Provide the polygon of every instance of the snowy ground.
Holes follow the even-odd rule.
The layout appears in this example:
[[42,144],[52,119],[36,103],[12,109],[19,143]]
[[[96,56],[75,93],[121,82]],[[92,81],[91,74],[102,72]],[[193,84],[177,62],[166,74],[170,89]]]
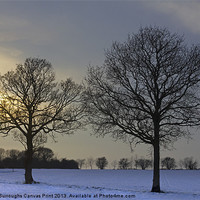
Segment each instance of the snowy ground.
[[158,194],[149,192],[152,184],[152,170],[141,171],[143,170],[47,170],[41,169],[33,170],[33,175],[35,180],[40,182],[40,184],[27,185],[23,184],[24,178],[24,170],[18,169],[13,172],[9,169],[0,169],[0,200],[10,199],[18,199],[25,200],[23,199],[37,200],[39,199],[44,200],[48,199],[49,200],[55,199],[62,200],[105,200],[109,199],[118,200],[189,200],[200,200],[200,170],[196,171],[176,170],[173,171],[161,170],[161,188],[165,193]]

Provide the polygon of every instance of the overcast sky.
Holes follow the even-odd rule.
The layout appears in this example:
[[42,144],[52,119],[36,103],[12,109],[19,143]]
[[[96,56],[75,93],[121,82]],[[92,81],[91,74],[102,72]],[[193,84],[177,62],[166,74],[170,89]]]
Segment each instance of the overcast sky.
[[[0,1],[0,71],[2,75],[9,70],[14,69],[17,63],[22,63],[28,57],[36,57],[45,58],[53,64],[58,79],[64,79],[71,76],[75,81],[80,82],[86,74],[88,65],[101,65],[104,60],[104,50],[110,48],[113,41],[125,41],[129,34],[137,32],[139,28],[150,25],[154,25],[168,28],[171,32],[175,32],[185,36],[185,40],[188,45],[200,43],[200,2],[191,0],[179,1],[165,0],[127,1],[123,0],[119,1],[100,1],[95,0],[87,1],[57,1],[59,0],[51,1],[21,1],[17,0],[9,1]],[[128,145],[121,142],[114,142],[112,138],[97,138],[94,136],[90,136],[90,130],[86,131],[81,131],[72,136],[58,137],[58,143],[53,143],[50,138],[46,147],[52,148],[59,157],[66,157],[72,159],[105,156],[110,160],[119,159],[123,157],[140,156],[147,157],[149,153],[145,146],[138,146],[132,154]],[[175,144],[175,150],[162,152],[160,157],[167,156],[173,156],[177,159],[181,159],[187,156],[192,156],[200,161],[199,151],[200,129],[192,141],[181,140]],[[6,149],[17,148],[21,150],[24,149],[16,142],[12,142],[12,135],[5,138],[0,138],[0,146]]]

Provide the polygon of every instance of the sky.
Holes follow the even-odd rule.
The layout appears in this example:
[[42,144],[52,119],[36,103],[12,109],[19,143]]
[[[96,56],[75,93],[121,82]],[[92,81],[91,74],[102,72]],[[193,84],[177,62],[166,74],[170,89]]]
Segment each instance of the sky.
[[[142,0],[134,1],[118,0],[108,1],[92,0],[88,1],[82,0],[69,1],[65,0],[31,0],[27,1],[23,0],[0,0],[0,73],[3,74],[10,70],[15,69],[16,65],[24,62],[25,58],[30,57],[35,57],[44,58],[51,62],[56,73],[57,79],[65,79],[69,77],[80,84],[86,75],[88,65],[102,65],[105,58],[104,53],[106,49],[109,49],[114,41],[126,41],[128,34],[137,33],[140,27],[152,25],[168,28],[171,32],[175,32],[185,37],[185,41],[188,45],[200,43],[200,1],[186,0],[183,1],[179,0],[174,1],[170,0]],[[99,138],[90,135],[92,132],[89,127],[87,130],[79,130],[73,135],[57,136],[57,141],[55,144],[50,137],[45,147],[52,149],[59,158],[75,159],[92,157],[95,158],[105,156],[110,162],[122,158],[139,157],[150,158],[150,154],[151,149],[145,145],[135,146],[132,153],[129,145],[119,141],[115,141],[111,137]],[[199,149],[200,135],[200,130],[194,130],[193,140],[181,139],[175,143],[173,151],[165,150],[161,150],[161,157],[170,156],[178,160],[191,156],[200,161]],[[23,146],[12,139],[12,135],[0,138],[0,148],[23,150]]]

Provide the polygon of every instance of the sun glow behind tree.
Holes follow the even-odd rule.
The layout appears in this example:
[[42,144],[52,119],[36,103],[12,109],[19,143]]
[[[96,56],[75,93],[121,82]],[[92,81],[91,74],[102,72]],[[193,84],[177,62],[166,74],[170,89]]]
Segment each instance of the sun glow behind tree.
[[82,91],[82,87],[74,82],[70,79],[67,79],[58,83],[55,80],[55,75],[50,63],[44,59],[32,58],[26,59],[24,64],[18,65],[15,71],[8,71],[5,75],[0,77],[2,96],[2,102],[0,105],[0,132],[4,133],[14,133],[15,139],[22,143],[25,148],[25,181],[28,185],[34,182],[32,175],[32,162],[33,154],[36,148],[47,141],[47,135],[54,136],[55,133],[61,133],[72,134],[74,130],[79,129],[82,125],[81,121],[83,109],[84,109],[79,99]]

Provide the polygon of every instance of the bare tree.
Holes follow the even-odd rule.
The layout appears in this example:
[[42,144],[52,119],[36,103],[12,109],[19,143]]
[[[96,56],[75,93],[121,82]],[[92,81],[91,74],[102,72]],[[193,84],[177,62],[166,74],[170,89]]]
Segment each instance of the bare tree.
[[142,170],[144,170],[152,165],[152,161],[151,160],[140,158],[142,159],[135,160],[135,161],[137,164],[137,166],[140,166]]
[[87,164],[90,166],[91,170],[93,166],[95,162],[95,161],[92,157],[89,157],[87,160]]
[[190,48],[185,45],[183,37],[176,34],[171,34],[166,28],[152,27],[141,28],[137,34],[130,35],[127,41],[123,43],[114,42],[110,50],[105,51],[106,58],[103,67],[89,67],[86,83],[85,101],[87,105],[88,119],[93,126],[95,134],[102,136],[110,133],[114,138],[129,142],[140,143],[145,143],[153,146],[154,168],[152,192],[160,192],[160,145],[166,147],[180,137],[187,134],[187,130],[181,128],[185,126],[191,126],[199,124],[199,100],[197,91],[200,79],[200,47],[195,45]]
[[118,162],[117,160],[113,160],[111,163],[111,165],[113,168],[115,170],[117,166]]
[[25,149],[25,183],[30,184],[34,182],[32,175],[32,160],[34,149],[45,143],[48,135],[54,137],[56,133],[62,133],[71,134],[75,130],[81,126],[80,120],[82,111],[82,107],[79,102],[79,98],[82,88],[82,87],[76,84],[70,79],[57,83],[55,80],[55,75],[52,67],[50,63],[44,59],[34,58],[29,58],[25,60],[24,64],[18,64],[16,70],[7,72],[6,74],[0,77],[1,96],[0,109],[0,132],[6,134],[11,132],[14,133],[16,139],[24,145]]
[[134,164],[134,162],[135,164],[134,159],[132,155],[131,158],[129,160],[130,165],[130,169],[133,169]]
[[118,164],[119,168],[119,169],[123,169],[127,170],[130,165],[130,163],[128,159],[127,158],[123,158],[121,159],[120,160]]
[[4,150],[6,149],[0,148],[0,161],[4,159],[6,151]]
[[97,158],[96,162],[96,166],[100,169],[103,170],[108,164],[108,162],[106,158],[104,157],[100,157],[102,158]]
[[34,153],[34,158],[37,158],[38,160],[49,161],[52,159],[53,159],[54,155],[53,151],[51,149],[43,147],[40,147],[36,149]]
[[136,155],[134,159],[134,163],[136,170],[138,168],[138,164],[137,159],[138,161],[138,156]]
[[193,157],[186,157],[182,162],[182,163],[185,168],[186,169],[193,170],[197,169],[198,165],[198,162],[193,160]]
[[165,169],[172,170],[170,169],[175,169],[176,167],[176,163],[175,159],[170,157],[167,157],[163,159],[162,160],[161,162],[162,168],[165,167],[167,168]]
[[77,159],[76,161],[78,164],[79,169],[83,169],[82,168],[85,164],[85,159]]
[[184,161],[182,160],[180,160],[179,163],[180,168],[183,169],[184,165]]
[[15,149],[10,149],[12,150],[8,150],[6,151],[7,157],[11,158],[13,160],[17,160],[20,154],[20,151]]

